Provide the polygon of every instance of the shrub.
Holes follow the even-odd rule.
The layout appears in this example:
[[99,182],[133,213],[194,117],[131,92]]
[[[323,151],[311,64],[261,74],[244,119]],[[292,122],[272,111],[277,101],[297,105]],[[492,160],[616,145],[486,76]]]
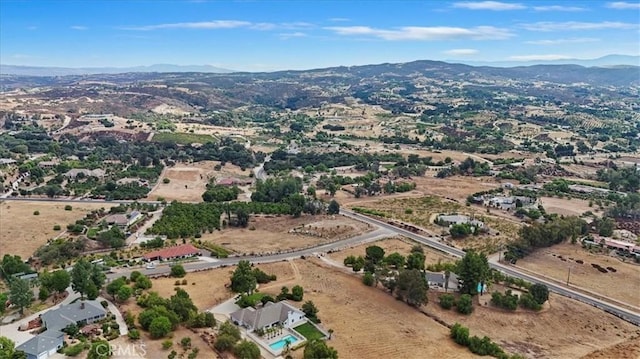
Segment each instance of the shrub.
[[171,331],[172,327],[171,321],[167,317],[163,316],[159,316],[152,320],[149,326],[149,330],[151,337],[155,339],[164,337]]
[[164,178],[163,181],[164,184],[166,184],[170,183],[170,179],[168,178]]
[[183,266],[178,264],[171,266],[171,276],[181,278],[185,276],[186,274],[186,272]]
[[74,357],[79,355],[85,348],[84,342],[83,344],[82,342],[75,345],[65,348],[63,352],[66,356]]
[[181,282],[182,285],[187,285],[188,283],[186,279],[183,279]]
[[162,348],[163,350],[167,350],[172,347],[173,343],[172,340],[168,339],[162,342]]
[[542,307],[535,299],[530,293],[525,293],[521,295],[519,302],[520,306],[527,309],[536,310],[540,310]]
[[38,297],[39,300],[44,301],[48,298],[50,293],[49,292],[44,286],[41,286],[39,290]]
[[128,333],[128,337],[132,340],[136,340],[140,339],[140,332],[136,329],[130,329]]
[[181,346],[185,349],[187,349],[191,347],[191,338],[189,337],[183,337],[180,342]]
[[439,296],[439,305],[444,309],[448,310],[452,308],[454,306],[455,302],[455,297],[451,294],[443,294]]
[[456,303],[456,308],[459,313],[467,315],[472,313],[473,311],[473,305],[472,298],[471,296],[467,294],[463,294],[458,300]]
[[72,211],[72,206],[70,205],[65,205],[64,210],[67,211]]
[[492,293],[491,304],[495,306],[513,311],[517,309],[518,301],[518,295],[512,294],[511,290],[507,290],[504,294],[496,291]]
[[548,300],[549,295],[549,291],[547,286],[542,284],[534,284],[529,288],[529,292],[533,297],[537,303],[541,305]]
[[450,331],[450,335],[453,340],[458,344],[460,345],[467,346],[469,342],[469,329],[465,327],[458,323],[456,323],[451,327]]
[[373,286],[375,283],[375,279],[372,273],[368,272],[367,271],[364,275],[362,280],[365,285],[368,286]]
[[103,300],[99,303],[104,307],[102,308],[107,308],[108,306],[108,302],[105,300]]
[[37,210],[33,212],[33,215],[37,216],[40,215],[40,212]]
[[176,280],[174,283],[174,285],[178,286],[181,285],[181,281],[180,280]]
[[53,226],[53,230],[56,231],[57,231],[61,230],[61,226],[56,224],[56,225]]

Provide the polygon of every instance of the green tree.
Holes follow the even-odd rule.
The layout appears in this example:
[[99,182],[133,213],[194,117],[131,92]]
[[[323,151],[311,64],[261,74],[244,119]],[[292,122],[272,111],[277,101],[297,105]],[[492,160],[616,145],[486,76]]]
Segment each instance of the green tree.
[[[335,199],[330,201],[327,211],[328,214],[332,215],[339,214],[340,209],[340,205]],[[335,193],[335,190],[332,195],[332,197]]]
[[245,207],[239,207],[236,211],[237,225],[240,227],[247,227],[249,223],[250,216],[248,211],[247,211]]
[[101,270],[98,266],[88,262],[83,258],[82,258],[75,263],[71,272],[71,282],[73,290],[81,294],[81,299],[83,300],[85,295],[90,299],[95,299],[106,278],[105,274]]
[[489,279],[491,274],[487,258],[484,254],[478,253],[472,250],[468,250],[462,259],[457,264],[457,271],[459,278],[462,282],[461,293],[473,295],[477,294],[477,289],[478,283],[482,283],[484,285]]
[[543,284],[533,284],[529,289],[529,293],[532,295],[536,302],[540,305],[544,304],[548,299],[549,297],[549,291],[547,286]]
[[458,344],[460,345],[467,346],[469,343],[469,328],[465,327],[458,323],[456,323],[451,327],[450,331],[450,335],[453,340]]
[[38,297],[39,300],[44,301],[48,298],[50,294],[47,288],[43,286],[41,286],[39,290]]
[[366,255],[365,259],[369,260],[375,264],[377,264],[381,262],[384,258],[385,253],[384,249],[376,245],[372,245],[374,246],[370,246],[366,247],[365,251]]
[[116,298],[116,294],[118,293],[119,289],[125,285],[126,285],[126,281],[124,277],[121,277],[114,280],[107,285],[106,288],[107,293],[111,295],[115,301]]
[[235,356],[239,359],[260,359],[261,357],[260,350],[258,346],[254,343],[246,340],[242,340],[236,344],[234,348],[234,352]]
[[251,294],[255,289],[257,282],[256,278],[251,268],[250,262],[245,260],[241,260],[232,275],[231,282],[231,288],[234,292],[239,293],[247,293]]
[[306,317],[315,322],[317,322],[317,314],[319,311],[318,309],[312,301],[308,301],[303,304],[301,310],[305,313]]
[[149,289],[152,287],[152,283],[150,279],[146,276],[144,275],[140,275],[135,282],[135,288],[138,289]]
[[58,270],[51,273],[49,289],[54,290],[59,293],[64,292],[69,286],[71,282],[71,277],[69,273],[65,270]]
[[10,294],[9,298],[11,303],[19,308],[20,313],[22,316],[24,309],[30,305],[34,298],[33,292],[28,281],[16,278],[10,281]]
[[423,253],[419,252],[416,251],[409,254],[406,261],[406,265],[407,269],[425,270],[425,256]]
[[369,272],[365,272],[365,273],[362,280],[365,285],[368,286],[373,286],[375,283],[375,279],[373,274]]
[[164,337],[171,332],[172,328],[172,323],[167,317],[163,316],[159,316],[152,320],[149,326],[149,331],[152,338],[156,339]]
[[298,301],[302,301],[304,293],[303,287],[302,287],[299,285],[294,285],[296,286],[292,287],[291,294],[291,300]]
[[390,254],[384,259],[384,262],[395,267],[396,269],[400,269],[404,267],[405,261],[405,257],[400,254],[401,253],[395,252]]
[[228,351],[233,349],[235,344],[238,340],[235,338],[227,334],[220,334],[216,339],[215,343],[214,344],[215,349],[221,352]]
[[123,302],[127,301],[132,295],[133,294],[133,290],[130,286],[124,285],[119,288],[117,292],[117,297],[118,301]]
[[112,352],[109,342],[105,340],[99,340],[92,343],[90,348],[88,352],[87,359],[105,359],[111,357],[113,353]]
[[418,307],[423,304],[426,304],[428,300],[427,295],[427,283],[421,271],[416,269],[409,269],[400,272],[397,281],[397,291],[399,295],[403,297],[408,304]]
[[183,266],[179,264],[176,264],[171,267],[171,271],[170,272],[172,277],[176,277],[181,278],[185,276],[186,274],[186,272]]
[[462,294],[456,303],[456,308],[459,313],[467,315],[472,313],[473,311],[473,305],[472,296],[468,294]]
[[239,329],[233,324],[229,321],[225,321],[220,327],[219,330],[219,334],[222,335],[227,335],[231,336],[234,340],[233,344],[234,343],[241,339],[241,335]]
[[305,347],[303,354],[303,359],[337,359],[338,355],[337,351],[333,348],[327,345],[324,341],[318,339],[309,341]]

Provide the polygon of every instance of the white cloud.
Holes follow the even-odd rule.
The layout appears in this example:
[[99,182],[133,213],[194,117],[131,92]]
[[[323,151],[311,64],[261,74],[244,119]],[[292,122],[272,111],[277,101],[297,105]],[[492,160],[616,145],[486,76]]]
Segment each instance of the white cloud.
[[253,24],[247,21],[225,20],[214,20],[216,21],[198,22],[168,23],[162,24],[139,26],[124,27],[121,29],[127,30],[148,31],[166,29],[226,29],[252,26]]
[[588,10],[585,8],[581,7],[569,6],[555,5],[551,5],[549,6],[535,6],[532,8],[536,11],[553,11],[572,12],[576,12]]
[[453,49],[449,50],[443,51],[444,54],[456,56],[465,56],[474,55],[478,53],[479,51],[475,49]]
[[472,39],[470,40],[495,40],[506,39],[514,35],[507,29],[499,28],[488,26],[480,26],[472,28],[448,27],[422,27],[408,26],[390,30],[373,28],[366,26],[350,26],[348,27],[327,27],[324,29],[332,31],[339,35],[350,36],[369,36],[391,41],[414,40],[422,41],[439,40]]
[[302,32],[293,32],[291,33],[283,33],[279,34],[279,37],[284,40],[290,39],[293,38],[300,38],[309,36],[306,33]]
[[333,18],[326,19],[331,22],[347,22],[352,21],[348,18],[337,17],[333,17]]
[[607,3],[606,7],[614,9],[623,9],[621,10],[628,9],[640,9],[640,2],[633,3],[625,2],[610,2],[608,3]]
[[560,60],[571,59],[571,56],[555,54],[540,54],[536,55],[520,55],[510,56],[509,59],[517,61],[545,61]]
[[556,31],[579,30],[589,30],[612,29],[632,29],[640,26],[637,24],[605,21],[603,22],[582,22],[571,21],[567,22],[540,22],[525,24],[521,25],[525,29],[533,31]]
[[496,11],[515,10],[519,10],[526,9],[526,6],[518,3],[509,3],[494,1],[481,1],[479,2],[457,2],[452,5],[455,8],[462,8],[472,10],[489,10]]
[[89,29],[87,28],[89,27],[78,25],[73,25],[75,26],[71,26],[70,29],[81,31]]
[[558,39],[550,39],[538,40],[526,41],[525,43],[529,44],[538,45],[557,45],[575,43],[582,43],[597,42],[602,40],[595,38],[560,38]]

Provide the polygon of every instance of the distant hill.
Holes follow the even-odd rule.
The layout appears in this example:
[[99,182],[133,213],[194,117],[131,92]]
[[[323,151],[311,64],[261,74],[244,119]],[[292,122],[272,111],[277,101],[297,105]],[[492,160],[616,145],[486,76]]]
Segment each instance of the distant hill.
[[521,61],[503,61],[491,62],[455,60],[447,60],[447,62],[454,63],[461,63],[474,66],[510,67],[541,65],[577,65],[587,67],[605,67],[628,66],[640,66],[640,56],[620,55],[613,54],[594,59],[573,59],[553,60]]
[[28,76],[57,76],[80,75],[105,74],[132,73],[176,73],[189,72],[212,73],[230,73],[234,70],[225,69],[207,65],[184,65],[158,64],[147,66],[125,67],[99,67],[77,68],[53,67],[21,66],[0,64],[0,74]]

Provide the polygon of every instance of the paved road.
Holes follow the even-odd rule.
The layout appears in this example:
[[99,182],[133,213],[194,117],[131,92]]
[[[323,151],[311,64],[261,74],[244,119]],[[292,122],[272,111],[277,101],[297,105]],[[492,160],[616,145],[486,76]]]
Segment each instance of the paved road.
[[[523,279],[532,283],[539,283],[544,284],[553,292],[579,301],[591,305],[621,318],[636,325],[640,326],[640,313],[627,309],[569,288],[540,278],[531,274],[525,273],[511,266],[491,261],[490,267],[498,270],[510,276]],[[382,221],[378,220],[343,209],[341,214],[366,223],[372,224],[412,239],[428,246],[457,257],[463,257],[465,252],[456,248],[451,247],[438,241],[437,237],[427,237],[416,234],[394,226]]]
[[[248,260],[255,263],[265,263],[274,262],[331,251],[357,244],[368,242],[395,234],[399,234],[433,248],[457,257],[465,256],[463,251],[440,242],[438,237],[430,237],[422,236],[394,226],[382,221],[371,218],[342,208],[341,214],[357,220],[380,228],[380,229],[352,238],[311,248],[285,253],[270,255],[226,258],[214,263],[201,263],[186,264],[185,269],[190,271],[234,265],[240,260]],[[553,292],[591,305],[621,318],[636,325],[640,326],[640,313],[630,310],[591,296],[527,273],[522,272],[511,266],[491,261],[490,266],[508,275],[535,283],[545,284]],[[149,270],[145,269],[141,271],[148,275],[161,275],[169,272],[169,267],[159,266],[158,268]],[[59,200],[42,198],[35,201],[86,202],[106,202],[102,200]],[[121,275],[127,275],[130,271],[110,274],[109,278],[116,278]],[[31,200],[35,199],[7,198],[1,200]],[[112,201],[116,203],[129,203],[134,201]],[[156,201],[148,201],[145,203],[159,203]]]

